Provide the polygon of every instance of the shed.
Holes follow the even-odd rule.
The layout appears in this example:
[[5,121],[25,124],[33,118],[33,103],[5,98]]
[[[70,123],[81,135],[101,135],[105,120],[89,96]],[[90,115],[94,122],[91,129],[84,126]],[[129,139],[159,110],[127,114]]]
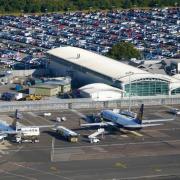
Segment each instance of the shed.
[[31,86],[29,89],[29,94],[32,94],[44,96],[51,96],[58,95],[59,91],[59,86],[55,85],[52,85],[43,84],[39,85]]

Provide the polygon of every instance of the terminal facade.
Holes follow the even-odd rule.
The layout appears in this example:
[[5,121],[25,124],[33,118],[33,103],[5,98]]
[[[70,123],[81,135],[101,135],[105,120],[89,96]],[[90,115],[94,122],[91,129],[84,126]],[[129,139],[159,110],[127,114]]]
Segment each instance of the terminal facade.
[[72,77],[80,86],[93,83],[104,83],[112,86],[117,87],[125,91],[124,96],[146,96],[169,95],[173,95],[180,94],[180,75],[173,76],[158,74],[153,74],[135,67],[125,64],[104,56],[79,48],[73,47],[67,46],[69,47],[63,47],[52,49],[47,52],[50,60],[50,67],[55,75],[60,76],[68,75]]

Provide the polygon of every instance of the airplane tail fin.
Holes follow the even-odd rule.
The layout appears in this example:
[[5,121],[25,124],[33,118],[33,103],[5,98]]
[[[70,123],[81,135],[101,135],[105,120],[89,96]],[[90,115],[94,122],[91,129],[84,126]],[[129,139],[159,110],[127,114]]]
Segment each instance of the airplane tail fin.
[[12,128],[16,130],[17,128],[18,130],[18,124],[19,126],[18,122],[18,119],[22,118],[21,117],[21,115],[18,110],[17,108],[15,112],[15,117],[12,123]]
[[17,119],[15,118],[12,123],[12,128],[16,130],[18,125]]
[[135,117],[135,121],[139,124],[142,124],[143,114],[144,108],[144,104],[142,104],[140,108],[136,118]]

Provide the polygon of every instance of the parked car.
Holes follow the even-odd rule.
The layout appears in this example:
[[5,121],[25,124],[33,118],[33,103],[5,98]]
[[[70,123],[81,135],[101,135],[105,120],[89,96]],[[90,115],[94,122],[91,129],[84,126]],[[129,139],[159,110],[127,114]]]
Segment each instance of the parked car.
[[179,115],[180,114],[180,110],[176,108],[172,108],[171,110],[170,108],[170,113],[177,115]]

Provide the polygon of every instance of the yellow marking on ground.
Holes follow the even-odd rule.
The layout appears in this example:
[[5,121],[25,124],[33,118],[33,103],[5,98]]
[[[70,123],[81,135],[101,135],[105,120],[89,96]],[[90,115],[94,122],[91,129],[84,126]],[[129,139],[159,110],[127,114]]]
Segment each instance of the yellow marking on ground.
[[8,149],[9,145],[10,147],[11,145],[8,141],[4,140],[4,141],[0,143],[0,150],[4,150]]
[[154,170],[157,172],[161,172],[162,170],[158,168]]
[[120,129],[120,131],[126,134],[132,134],[136,136],[141,137],[144,135],[135,131],[131,131],[123,129]]
[[119,136],[126,138],[129,136],[124,134]]
[[117,162],[116,164],[115,162],[115,167],[123,168],[127,168],[126,164],[121,162]]
[[53,166],[51,166],[50,169],[54,171],[57,171],[57,168]]
[[131,132],[134,136],[135,135],[139,137],[142,137],[144,135],[135,131],[130,131],[130,134]]

